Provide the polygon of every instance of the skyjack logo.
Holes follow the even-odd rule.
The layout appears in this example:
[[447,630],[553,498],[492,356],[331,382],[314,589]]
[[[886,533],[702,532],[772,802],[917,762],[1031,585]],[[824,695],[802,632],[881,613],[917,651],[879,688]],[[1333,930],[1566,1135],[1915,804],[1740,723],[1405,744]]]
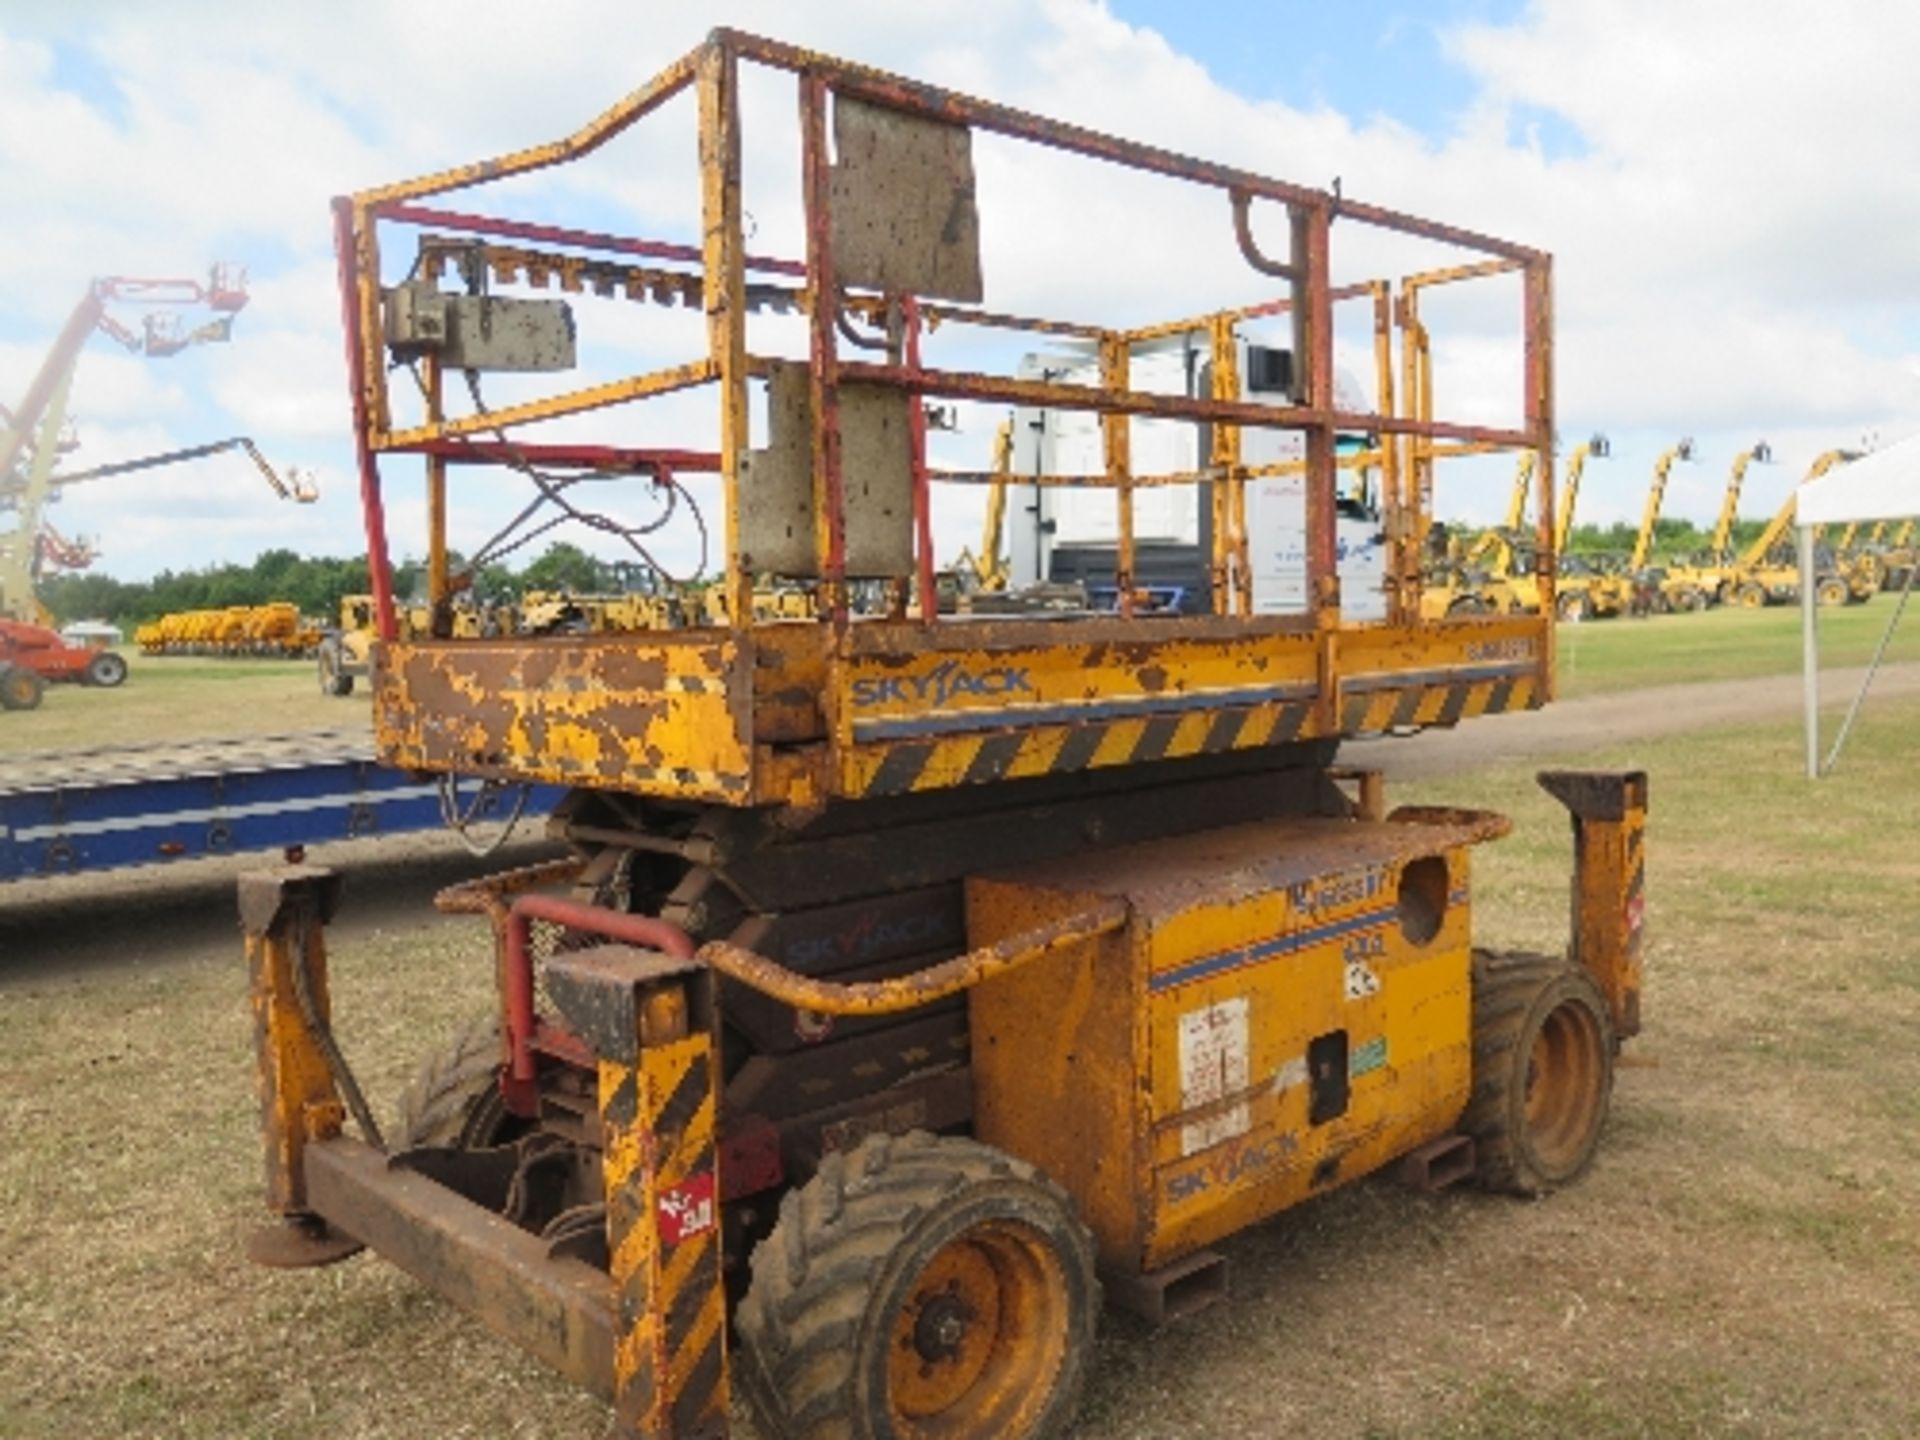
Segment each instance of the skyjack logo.
[[894,704],[940,709],[952,700],[965,697],[1003,697],[1018,693],[1035,694],[1027,669],[1005,666],[969,671],[957,661],[946,661],[922,676],[863,677],[854,681],[852,688],[853,704],[860,708]]

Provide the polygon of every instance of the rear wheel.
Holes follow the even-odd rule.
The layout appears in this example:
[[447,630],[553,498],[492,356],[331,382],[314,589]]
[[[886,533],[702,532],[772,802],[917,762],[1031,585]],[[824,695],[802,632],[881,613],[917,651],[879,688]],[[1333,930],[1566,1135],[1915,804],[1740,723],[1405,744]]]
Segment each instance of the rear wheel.
[[1767,593],[1765,588],[1757,582],[1748,582],[1739,586],[1735,594],[1736,603],[1743,609],[1759,609],[1767,604]]
[[1582,591],[1573,591],[1561,594],[1556,600],[1556,613],[1561,621],[1577,623],[1592,617],[1592,603],[1588,595]]
[[38,673],[18,665],[0,665],[0,707],[9,710],[30,710],[38,707],[43,697],[44,683]]
[[1851,593],[1845,581],[1837,577],[1828,577],[1818,582],[1816,593],[1818,603],[1824,606],[1835,606],[1847,604],[1851,598]]
[[1606,1001],[1591,976],[1580,965],[1550,955],[1476,953],[1473,960],[1473,1091],[1461,1128],[1475,1140],[1480,1182],[1488,1188],[1529,1196],[1552,1191],[1578,1178],[1592,1163],[1609,1105],[1612,1084],[1614,1039]]
[[396,1150],[429,1147],[480,1149],[508,1143],[524,1131],[527,1123],[506,1109],[498,1085],[503,1057],[503,1042],[498,1020],[491,1017],[470,1022],[459,1030],[448,1045],[426,1058],[399,1100],[394,1142]]
[[102,651],[93,656],[85,670],[86,684],[103,688],[112,688],[124,683],[128,675],[128,665],[124,658],[116,652]]
[[1043,1437],[1061,1434],[1073,1417],[1091,1350],[1100,1295],[1090,1237],[1063,1193],[1030,1166],[977,1141],[917,1134],[872,1137],[848,1154],[829,1155],[812,1181],[786,1196],[775,1231],[753,1253],[751,1287],[737,1314],[743,1386],[769,1433],[804,1440],[891,1440],[895,1437]]

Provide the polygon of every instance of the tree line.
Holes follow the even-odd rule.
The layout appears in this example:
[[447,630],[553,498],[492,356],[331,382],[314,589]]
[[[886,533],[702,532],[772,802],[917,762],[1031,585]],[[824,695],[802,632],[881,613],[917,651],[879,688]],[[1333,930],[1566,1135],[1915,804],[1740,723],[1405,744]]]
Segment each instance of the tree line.
[[[293,601],[304,614],[318,618],[337,616],[341,597],[369,591],[368,565],[365,557],[304,557],[289,549],[270,549],[246,565],[230,563],[193,570],[163,571],[148,581],[123,581],[90,570],[51,576],[39,583],[39,595],[63,625],[78,620],[103,620],[129,627],[169,613]],[[502,565],[486,566],[475,578],[473,591],[487,603],[513,600],[530,590],[564,590],[574,593],[619,593],[634,587],[630,567],[598,560],[571,543],[557,541],[518,571]],[[1606,527],[1580,524],[1571,534],[1568,549],[1574,553],[1625,552],[1632,548],[1638,527],[1625,522]],[[1662,557],[1706,552],[1712,533],[1686,520],[1662,519],[1656,525],[1654,549]],[[411,559],[395,567],[395,591],[401,598],[425,598],[425,561]],[[1733,526],[1736,553],[1758,536],[1766,522],[1748,519]]]
[[[368,593],[370,582],[366,557],[304,557],[289,549],[270,549],[248,564],[229,563],[192,570],[163,571],[146,581],[124,581],[91,570],[47,576],[37,586],[41,598],[62,625],[79,620],[104,620],[126,627],[154,620],[163,614],[291,601],[305,614],[317,618],[337,617],[342,596]],[[518,571],[502,565],[484,567],[474,580],[475,593],[490,603],[516,599],[529,590],[566,590],[576,593],[604,593],[628,588],[629,578],[621,566],[597,560],[572,544],[557,541]],[[395,566],[395,593],[401,598],[425,598],[426,562],[409,560]]]

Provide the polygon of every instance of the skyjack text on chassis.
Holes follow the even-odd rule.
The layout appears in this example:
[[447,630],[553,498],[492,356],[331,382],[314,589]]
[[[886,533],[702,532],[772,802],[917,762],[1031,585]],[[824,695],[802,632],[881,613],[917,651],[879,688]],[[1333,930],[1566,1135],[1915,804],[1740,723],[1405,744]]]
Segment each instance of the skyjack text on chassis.
[[[722,31],[567,140],[338,201],[336,219],[377,627],[374,686],[380,752],[403,769],[573,785],[554,822],[573,857],[447,893],[442,904],[490,919],[499,1009],[426,1064],[387,1144],[328,1030],[324,935],[337,877],[296,868],[243,881],[271,1210],[252,1251],[271,1264],[318,1264],[369,1246],[610,1401],[623,1436],[723,1435],[736,1384],[776,1436],[1017,1436],[1058,1434],[1072,1415],[1102,1297],[1163,1317],[1221,1293],[1219,1238],[1393,1160],[1436,1183],[1476,1172],[1488,1185],[1537,1193],[1578,1176],[1599,1139],[1617,1040],[1638,1030],[1644,777],[1557,773],[1542,780],[1573,812],[1577,859],[1572,957],[1480,954],[1470,947],[1470,847],[1508,829],[1488,812],[1384,807],[1378,775],[1336,768],[1340,738],[1543,704],[1553,683],[1550,261],[1527,248],[1099,134],[730,31]],[[619,634],[399,639],[387,556],[382,461],[424,455],[432,603],[448,614],[462,585],[447,538],[459,466],[507,464],[575,518],[582,477],[624,472],[643,495],[707,473],[718,487],[726,624]],[[1252,306],[1134,330],[983,310],[975,144],[1042,146],[1215,198],[1247,262],[1283,291]],[[939,614],[922,400],[933,397],[1094,414],[1104,443],[1099,473],[1020,478],[1113,491],[1112,613]],[[582,157],[686,91],[699,111],[699,247],[437,209],[434,197]],[[1536,567],[1545,614],[1421,621],[1420,554],[1436,461],[1465,449],[1538,450]],[[1422,290],[1502,274],[1520,280],[1523,423],[1509,430],[1437,420]],[[742,62],[791,75],[798,93],[805,259],[749,254],[740,181]],[[697,302],[708,344],[686,364],[485,406],[480,368],[566,369],[621,299]],[[1242,429],[1300,436],[1302,588],[1297,609],[1257,613]],[[1206,515],[1206,613],[1135,615],[1135,491],[1189,485]],[[717,396],[718,448],[645,448],[530,439],[535,423],[700,386]],[[1363,435],[1379,450],[1382,620],[1344,616],[1335,539],[1338,436]],[[934,325],[1074,339],[1100,356],[1098,384],[940,366]],[[1334,223],[1463,248],[1479,258],[1401,281],[1335,286],[1328,259]],[[1334,403],[1334,305],[1370,308],[1378,393],[1362,412]],[[1191,330],[1211,360],[1204,394],[1130,384],[1133,350]],[[1185,474],[1135,472],[1129,451],[1140,417],[1207,426],[1204,466]],[[1287,365],[1242,384],[1240,326],[1283,316]],[[749,348],[750,311],[805,315],[804,363]],[[802,584],[816,599],[808,618],[755,619],[755,585]],[[558,282],[580,316],[493,290]],[[418,367],[420,405],[389,387],[389,358]],[[418,232],[417,256],[381,263],[400,226]],[[1262,252],[1255,231],[1270,222],[1287,237],[1284,259]],[[471,410],[450,404],[446,372],[466,369]]]

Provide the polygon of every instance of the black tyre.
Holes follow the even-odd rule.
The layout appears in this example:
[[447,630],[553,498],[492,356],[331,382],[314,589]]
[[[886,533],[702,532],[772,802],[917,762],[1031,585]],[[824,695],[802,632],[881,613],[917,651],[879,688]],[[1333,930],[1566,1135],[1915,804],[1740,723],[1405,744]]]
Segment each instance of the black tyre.
[[910,1436],[1050,1437],[1062,1433],[1073,1418],[1091,1352],[1100,1297],[1091,1239],[1065,1195],[1032,1167],[978,1141],[918,1134],[871,1137],[850,1153],[829,1155],[812,1181],[786,1196],[775,1231],[753,1253],[751,1286],[736,1315],[742,1386],[769,1434],[799,1440],[885,1440]]
[[1821,606],[1837,606],[1849,603],[1851,599],[1851,593],[1845,581],[1837,577],[1828,577],[1819,581],[1816,588],[1816,599]]
[[1762,608],[1767,604],[1768,596],[1765,587],[1756,582],[1748,582],[1739,586],[1735,593],[1735,601],[1740,608],[1752,610]]
[[1592,977],[1576,963],[1548,955],[1475,953],[1473,961],[1473,1092],[1460,1128],[1475,1140],[1480,1182],[1484,1187],[1532,1197],[1575,1181],[1591,1165],[1609,1107],[1613,1073],[1614,1037],[1606,1001]]
[[1588,595],[1580,590],[1561,594],[1556,599],[1556,614],[1560,620],[1573,623],[1582,622],[1592,616],[1592,604]]
[[0,664],[0,708],[8,710],[30,710],[38,708],[43,698],[44,682],[38,673],[18,665]]
[[505,1109],[498,1085],[503,1059],[503,1043],[498,1019],[490,1017],[465,1025],[447,1046],[427,1058],[399,1099],[392,1143],[397,1150],[431,1146],[474,1150],[507,1143],[524,1131],[527,1123]]
[[114,688],[124,683],[128,676],[129,668],[125,659],[116,652],[102,651],[92,657],[85,671],[85,680],[88,685],[104,688]]
[[330,639],[322,641],[317,650],[317,670],[320,690],[324,697],[342,697],[350,695],[354,687],[354,676],[343,671],[341,651],[338,643]]

